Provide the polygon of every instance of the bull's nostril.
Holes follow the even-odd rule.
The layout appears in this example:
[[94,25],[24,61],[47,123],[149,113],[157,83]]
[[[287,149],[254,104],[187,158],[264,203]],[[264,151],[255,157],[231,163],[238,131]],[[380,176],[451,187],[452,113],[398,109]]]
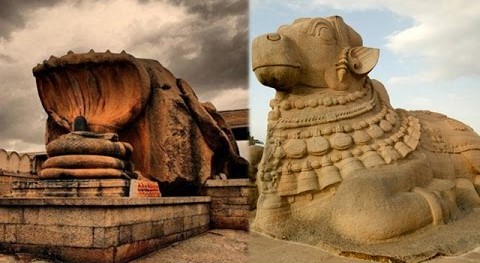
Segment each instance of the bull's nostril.
[[280,35],[276,33],[271,33],[273,34],[268,34],[267,37],[268,40],[273,41],[277,41],[281,39],[281,36]]

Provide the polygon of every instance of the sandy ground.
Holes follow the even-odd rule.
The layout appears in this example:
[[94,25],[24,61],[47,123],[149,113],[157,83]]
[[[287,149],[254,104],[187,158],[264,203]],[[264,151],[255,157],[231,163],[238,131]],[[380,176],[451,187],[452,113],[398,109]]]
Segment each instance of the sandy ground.
[[[290,262],[301,263],[317,263],[324,262],[335,263],[364,262],[372,262],[372,260],[365,260],[347,257],[342,257],[331,254],[317,247],[282,240],[274,239],[253,232],[250,233],[249,246],[249,258],[248,263],[263,263],[267,262],[286,263]],[[469,252],[456,256],[445,257],[439,256],[423,262],[434,263],[465,263],[480,262],[480,247]],[[383,258],[377,258],[375,262],[391,262],[395,263],[403,261],[396,261]]]
[[[368,262],[373,261],[340,256],[332,254],[316,247],[298,243],[270,238],[254,232],[248,233],[244,231],[226,230],[212,230],[204,234],[157,251],[131,262],[134,263],[151,263],[162,262],[169,263],[177,262],[181,263],[186,262],[192,263],[215,262],[231,262],[266,263],[270,262],[281,263],[314,263],[327,262],[331,263]],[[426,262],[431,263],[463,263],[480,262],[480,248],[461,255],[449,257],[443,257],[439,256]],[[378,257],[377,262],[396,262],[386,260]]]
[[42,259],[32,255],[26,254],[22,254],[10,255],[0,254],[0,263],[54,263],[54,261],[51,261],[46,259]]
[[247,250],[249,235],[247,231],[242,231],[215,229],[190,239],[169,246],[130,262],[132,263],[156,263],[160,262],[165,263],[202,263],[206,262],[219,263],[227,262],[236,263],[247,262]]
[[[314,262],[368,262],[360,259],[368,259],[368,261],[389,262],[480,262],[480,213],[480,209],[474,209],[457,214],[458,219],[445,225],[429,226],[400,238],[392,239],[387,242],[375,244],[353,243],[328,233],[327,229],[318,228],[314,230],[317,235],[307,232],[311,237],[307,240],[309,244],[294,242],[301,239],[305,229],[300,225],[292,226],[293,232],[298,234],[291,237],[290,241],[274,239],[252,231],[249,244],[250,258],[250,263],[273,262]],[[251,212],[252,223],[255,216],[255,211]]]
[[249,246],[249,258],[248,263],[264,263],[268,262],[283,263],[289,263],[293,262],[298,263],[308,263],[327,262],[331,263],[352,262],[368,262],[368,261],[339,257],[331,254],[315,247],[297,243],[275,239],[269,238],[256,233],[250,233]]
[[[248,256],[247,248],[249,240],[249,233],[245,231],[215,229],[181,242],[176,243],[134,260],[130,263],[205,263],[209,262],[216,263],[222,263],[227,262],[236,263],[247,262]],[[0,263],[61,263],[48,260],[44,260],[34,256],[26,254],[22,254],[10,255],[0,254]]]
[[248,233],[243,231],[225,230],[212,230],[204,234],[193,238],[186,241],[174,244],[166,248],[157,251],[133,261],[130,263],[152,263],[163,262],[167,263],[180,262],[178,263],[228,262],[241,263],[239,262],[258,263],[266,263],[270,262],[281,263],[306,263],[327,262],[336,263],[359,262],[369,262],[364,260],[355,259],[336,256],[315,247],[297,243],[274,239],[255,233]]
[[[165,263],[205,263],[209,262],[216,263],[230,262],[235,263],[245,262],[252,263],[267,263],[271,262],[280,263],[314,263],[327,262],[331,263],[372,262],[364,260],[337,256],[329,253],[319,248],[303,244],[270,238],[253,232],[249,233],[245,231],[225,230],[215,229],[182,242],[176,243],[130,262],[133,263],[156,263],[160,262]],[[458,256],[446,257],[437,257],[431,260],[424,262],[433,263],[465,263],[480,262],[480,247],[467,253]],[[0,254],[0,263],[54,263],[54,262],[25,254],[7,255]],[[388,261],[378,261],[381,262],[390,262]]]

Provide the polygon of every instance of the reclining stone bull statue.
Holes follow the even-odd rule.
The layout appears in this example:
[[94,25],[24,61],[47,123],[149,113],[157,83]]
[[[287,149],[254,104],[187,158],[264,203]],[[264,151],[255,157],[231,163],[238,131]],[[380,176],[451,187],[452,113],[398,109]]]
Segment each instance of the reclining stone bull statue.
[[84,179],[105,178],[134,178],[139,176],[159,182],[162,195],[195,195],[205,180],[216,174],[225,173],[231,178],[248,177],[248,162],[239,156],[239,151],[232,133],[225,121],[211,103],[200,103],[193,90],[186,81],[177,78],[157,61],[148,59],[138,59],[126,53],[96,52],[92,50],[84,55],[71,52],[61,57],[51,57],[33,69],[41,102],[48,115],[46,133],[47,152],[49,157],[39,174],[41,179],[80,178]]
[[376,66],[380,50],[363,46],[361,36],[343,21],[339,16],[325,18],[304,18],[295,20],[291,25],[282,25],[277,32],[260,36],[253,41],[252,54],[253,69],[260,83],[276,89],[275,97],[270,101],[271,110],[268,115],[267,141],[257,176],[260,194],[253,229],[277,237],[288,237],[292,232],[303,231],[308,239],[309,231],[324,226],[351,240],[379,242],[406,234],[432,224],[443,224],[455,219],[458,214],[480,205],[480,137],[467,125],[438,113],[426,111],[409,111],[392,108],[385,88],[381,83],[366,76]]

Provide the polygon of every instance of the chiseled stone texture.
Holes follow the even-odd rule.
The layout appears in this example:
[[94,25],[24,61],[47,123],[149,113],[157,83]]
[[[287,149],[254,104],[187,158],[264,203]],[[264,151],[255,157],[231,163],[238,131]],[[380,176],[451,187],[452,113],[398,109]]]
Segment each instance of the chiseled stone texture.
[[0,171],[6,174],[14,175],[18,174],[27,175],[33,174],[35,171],[35,157],[28,154],[24,154],[13,151],[8,152],[3,149],[0,149]]
[[159,250],[131,262],[134,263],[155,263],[159,262],[166,263],[176,263],[180,262],[197,263],[216,262],[243,263],[248,262],[248,256],[249,236],[248,232],[240,230],[220,229],[214,229],[206,233],[179,243]]
[[158,184],[149,180],[125,179],[118,178],[116,179],[73,179],[36,180],[24,181],[14,181],[11,185],[11,196],[18,197],[139,197],[160,197]]
[[[276,90],[275,96],[270,102],[267,136],[263,156],[258,166],[257,181],[260,193],[255,220],[252,226],[254,230],[274,237],[317,245],[324,244],[343,249],[354,246],[364,254],[376,254],[373,244],[392,244],[393,239],[416,245],[403,247],[401,253],[389,253],[395,258],[440,253],[457,253],[466,246],[478,246],[480,239],[479,233],[463,235],[463,228],[470,215],[478,216],[472,208],[480,206],[480,137],[471,127],[441,114],[427,111],[409,111],[392,108],[387,91],[381,82],[369,78],[368,73],[376,66],[380,53],[378,49],[364,46],[361,36],[338,16],[323,18],[301,18],[288,25],[281,26],[277,31],[257,37],[252,44],[252,66],[258,80],[263,84]],[[458,227],[458,231],[451,232],[448,238],[437,238],[443,230]],[[428,232],[432,239],[424,238],[422,248],[418,249],[419,236]]]
[[3,172],[0,169],[0,197],[5,197],[14,195],[13,194],[14,182],[32,182],[38,179],[34,175],[14,174],[10,174]]
[[[65,134],[72,132],[76,118],[81,114],[85,119],[88,132],[99,134],[117,133],[120,141],[128,143],[133,149],[131,160],[142,175],[160,183],[161,196],[185,196],[197,193],[201,185],[214,174],[223,173],[228,174],[230,178],[247,178],[248,162],[241,157],[232,132],[223,118],[211,103],[200,103],[192,87],[185,81],[177,78],[157,61],[149,59],[140,59],[126,53],[97,52],[93,51],[81,54],[70,52],[60,57],[52,56],[33,69],[41,102],[48,115],[46,126],[46,147],[50,157],[54,149],[80,155],[89,152],[99,157],[112,155],[104,153],[107,148],[101,147],[92,153],[97,143],[90,144],[91,140],[78,140],[67,142]],[[53,166],[50,159],[44,165],[52,165],[53,169],[46,167],[39,175],[45,178],[57,178],[66,173],[75,177],[86,176],[86,171],[89,178],[97,176],[96,171],[88,170],[99,166],[87,167],[80,174],[77,168],[59,170],[58,164]],[[109,169],[102,176],[119,176],[118,170],[114,172]],[[104,143],[122,148],[123,143]],[[86,146],[79,152],[75,152],[81,145]],[[90,160],[95,164],[98,160]]]
[[276,239],[271,238],[254,232],[250,232],[249,247],[249,257],[247,262],[252,263],[274,262],[279,263],[286,263],[290,262],[303,263],[321,263],[325,262],[332,263],[349,263],[356,262],[360,263],[373,262],[388,262],[403,263],[407,262],[450,263],[469,263],[480,262],[480,247],[466,253],[454,256],[446,256],[438,255],[431,259],[415,260],[416,259],[404,260],[391,258],[371,257],[364,255],[363,259],[341,256],[337,253],[330,253],[320,248],[299,243]]
[[249,214],[255,207],[257,191],[256,187],[247,179],[230,179],[226,180],[219,179],[215,180],[207,180],[207,181],[203,189],[203,194],[212,197],[211,210],[211,223],[213,228],[248,230],[249,226]]
[[14,181],[26,182],[36,180],[37,176],[35,175],[37,167],[41,162],[43,158],[42,154],[35,155],[18,153],[14,151],[8,152],[3,149],[0,149],[0,197],[5,196],[12,196],[12,185]]
[[15,197],[91,197],[129,197],[130,179],[117,179],[64,179],[24,181],[14,181],[12,184],[12,195]]
[[198,234],[208,230],[210,221],[209,206],[211,201],[210,197],[169,197],[165,198],[36,198],[0,198],[0,249],[13,252],[19,251],[52,255],[56,258],[70,262],[125,262],[166,245]]

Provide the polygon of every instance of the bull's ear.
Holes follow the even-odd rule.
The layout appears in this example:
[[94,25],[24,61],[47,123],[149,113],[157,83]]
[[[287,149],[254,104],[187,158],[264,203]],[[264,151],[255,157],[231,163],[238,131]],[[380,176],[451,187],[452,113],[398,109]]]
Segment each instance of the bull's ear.
[[366,47],[355,47],[348,50],[347,61],[347,65],[350,71],[358,75],[365,75],[369,73],[373,69],[377,63],[379,58],[379,49]]

